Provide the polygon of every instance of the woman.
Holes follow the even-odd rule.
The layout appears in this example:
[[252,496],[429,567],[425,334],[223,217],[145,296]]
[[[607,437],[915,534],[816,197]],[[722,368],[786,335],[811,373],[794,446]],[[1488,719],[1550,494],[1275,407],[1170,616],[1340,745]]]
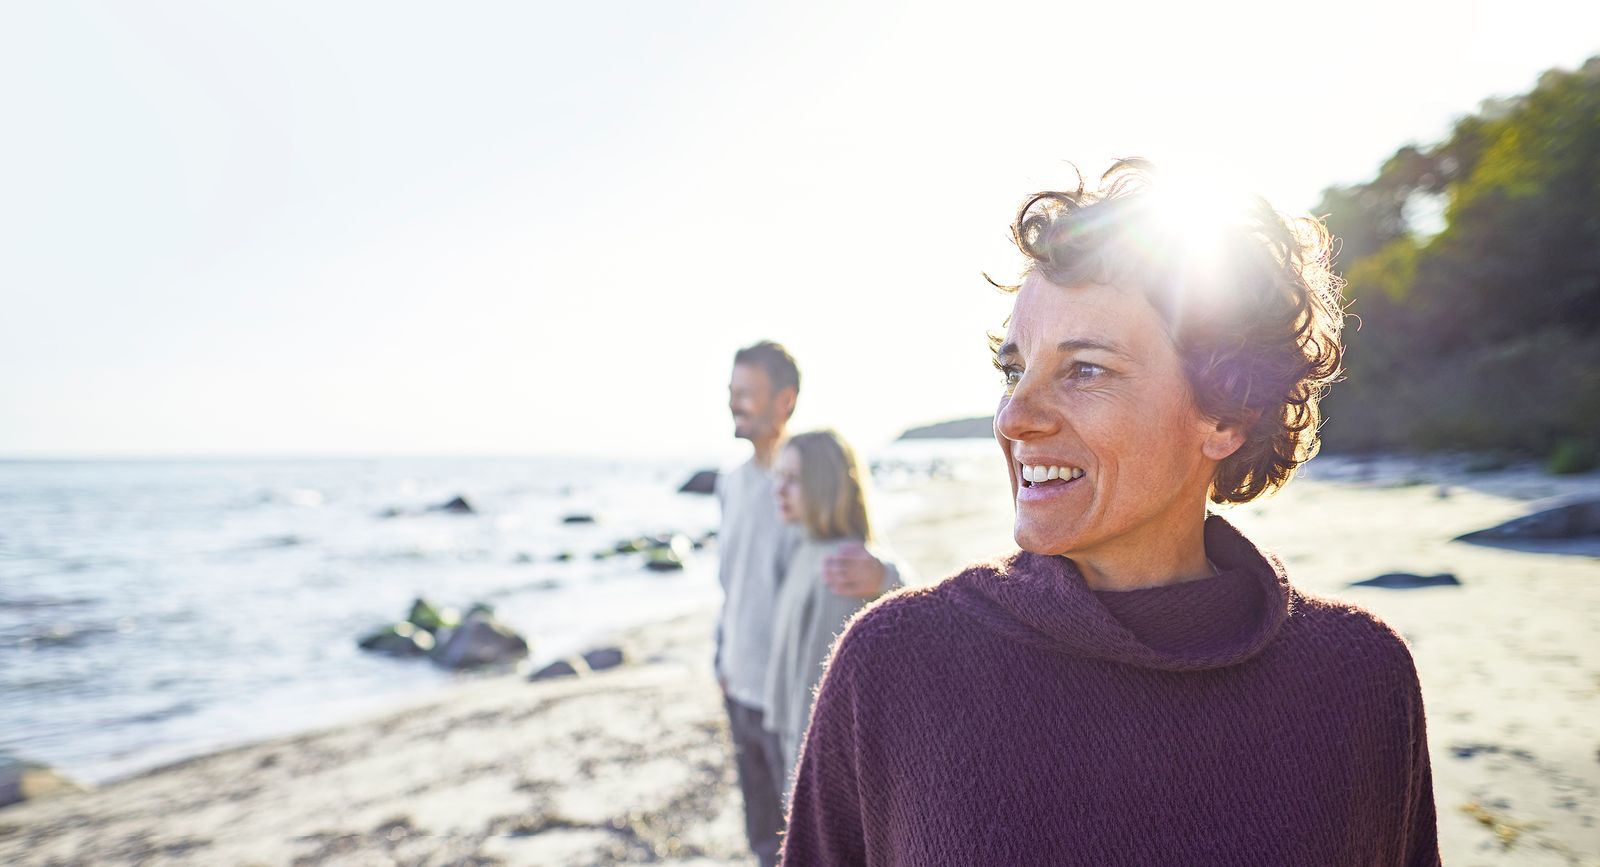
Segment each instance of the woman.
[[[776,464],[776,496],[781,519],[804,530],[804,539],[793,552],[785,569],[774,614],[773,644],[767,675],[765,726],[779,737],[787,778],[784,790],[787,799],[815,692],[830,648],[848,620],[870,600],[837,594],[830,590],[823,573],[831,556],[871,541],[864,475],[852,449],[836,432],[826,430],[800,434],[788,441]],[[898,571],[886,575],[885,591],[900,585]]]
[[1425,865],[1439,861],[1420,687],[1409,652],[1395,632],[1362,609],[1295,589],[1280,564],[1207,509],[1209,503],[1246,503],[1285,484],[1315,449],[1318,397],[1338,371],[1341,316],[1326,234],[1314,220],[1288,221],[1258,200],[1230,219],[1214,201],[1206,224],[1183,222],[1146,163],[1124,160],[1107,172],[1099,189],[1041,193],[1025,202],[1012,229],[1027,264],[1005,335],[993,343],[1005,384],[994,427],[1011,476],[1019,554],[886,599],[856,619],[839,643],[818,697],[794,792],[784,864],[949,865]]

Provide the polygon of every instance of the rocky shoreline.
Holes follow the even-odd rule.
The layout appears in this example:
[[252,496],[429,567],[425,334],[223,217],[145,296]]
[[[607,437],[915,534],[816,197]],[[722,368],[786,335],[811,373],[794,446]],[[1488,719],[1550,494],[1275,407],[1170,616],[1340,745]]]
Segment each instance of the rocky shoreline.
[[[606,670],[531,683],[515,675],[469,679],[432,702],[351,724],[229,750],[158,769],[90,792],[69,793],[0,810],[0,863],[26,865],[130,863],[216,865],[516,864],[747,864],[739,799],[730,762],[724,715],[710,669],[712,609],[627,632],[614,643],[628,661]],[[1465,474],[1414,463],[1364,468],[1353,474],[1330,462],[1274,499],[1228,513],[1248,535],[1285,557],[1297,586],[1364,604],[1410,640],[1424,686],[1441,837],[1447,864],[1592,865],[1600,844],[1600,592],[1600,557],[1463,543],[1457,537],[1522,517],[1536,497],[1600,493],[1600,476],[1554,480],[1534,474]],[[967,562],[1008,549],[1010,516],[1002,477],[923,481],[919,507],[890,528],[888,541],[919,582],[936,580]],[[1397,574],[1427,578],[1449,574],[1456,582],[1392,580]]]

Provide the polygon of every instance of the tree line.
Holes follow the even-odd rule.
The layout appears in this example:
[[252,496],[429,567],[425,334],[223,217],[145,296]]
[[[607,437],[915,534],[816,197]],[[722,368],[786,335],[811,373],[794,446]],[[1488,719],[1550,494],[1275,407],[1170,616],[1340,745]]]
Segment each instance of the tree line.
[[1600,55],[1575,71],[1550,70],[1528,94],[1486,101],[1477,113],[1458,119],[1442,142],[1400,147],[1369,182],[1326,189],[1317,208],[1341,243],[1334,263],[1347,283],[1346,377],[1325,399],[1324,444],[1330,451],[1464,449],[1494,454],[1539,456],[1561,471],[1592,468],[1600,457],[1600,106]]

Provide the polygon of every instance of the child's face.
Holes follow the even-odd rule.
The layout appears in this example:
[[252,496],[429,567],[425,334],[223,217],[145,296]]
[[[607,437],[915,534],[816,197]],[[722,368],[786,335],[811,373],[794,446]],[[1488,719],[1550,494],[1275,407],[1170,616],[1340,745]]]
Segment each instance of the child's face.
[[804,514],[804,501],[800,481],[802,471],[800,457],[793,448],[785,448],[780,454],[775,467],[775,491],[780,517],[787,523],[802,523]]

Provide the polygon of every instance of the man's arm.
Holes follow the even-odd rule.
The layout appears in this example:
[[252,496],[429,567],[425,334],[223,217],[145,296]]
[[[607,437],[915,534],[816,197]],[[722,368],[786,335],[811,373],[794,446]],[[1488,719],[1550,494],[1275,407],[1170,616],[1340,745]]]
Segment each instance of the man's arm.
[[[727,512],[727,473],[719,470],[713,484],[713,494],[717,501],[719,509],[718,544],[718,576],[724,590],[724,607],[726,604],[726,594],[728,587],[725,570],[722,564],[725,553],[724,542],[726,538]],[[721,613],[719,611],[714,634],[713,673],[724,693],[726,693],[726,682],[722,675],[721,662],[723,646],[723,629]]]

